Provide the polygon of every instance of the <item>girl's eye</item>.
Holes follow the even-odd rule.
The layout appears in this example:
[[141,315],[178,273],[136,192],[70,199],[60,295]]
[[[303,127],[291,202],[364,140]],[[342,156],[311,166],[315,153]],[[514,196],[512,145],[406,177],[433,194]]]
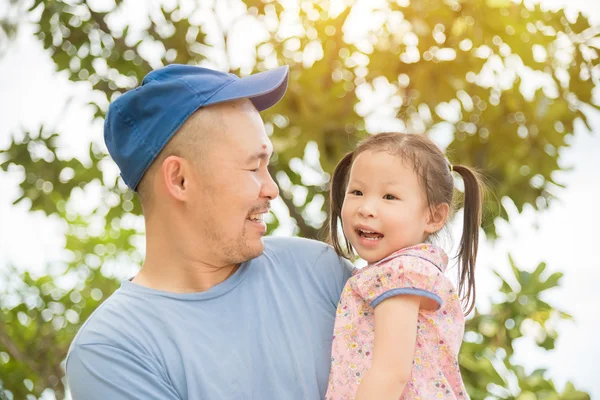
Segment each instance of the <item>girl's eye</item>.
[[362,196],[362,192],[358,190],[353,190],[349,192],[350,194],[358,196]]
[[384,199],[389,200],[393,200],[398,199],[393,195],[389,194],[385,194],[387,195],[384,195]]

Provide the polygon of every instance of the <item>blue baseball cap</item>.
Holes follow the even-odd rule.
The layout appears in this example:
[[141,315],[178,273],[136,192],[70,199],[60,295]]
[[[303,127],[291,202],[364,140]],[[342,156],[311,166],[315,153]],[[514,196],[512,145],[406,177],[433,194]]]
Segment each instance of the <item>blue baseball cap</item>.
[[104,126],[104,137],[109,153],[120,169],[121,176],[130,189],[135,190],[144,173],[175,133],[191,115],[201,107],[239,99],[248,98],[260,112],[276,104],[283,96],[287,87],[289,68],[285,66],[262,72],[241,78],[231,74],[191,65],[173,64],[148,73],[140,86],[123,94],[110,104]]

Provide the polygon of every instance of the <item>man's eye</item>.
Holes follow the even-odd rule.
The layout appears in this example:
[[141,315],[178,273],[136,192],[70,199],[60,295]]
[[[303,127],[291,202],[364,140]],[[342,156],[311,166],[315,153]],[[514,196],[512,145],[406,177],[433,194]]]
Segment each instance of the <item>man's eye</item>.
[[397,197],[393,195],[389,194],[385,194],[387,195],[384,195],[384,199],[389,200],[393,200],[397,199]]

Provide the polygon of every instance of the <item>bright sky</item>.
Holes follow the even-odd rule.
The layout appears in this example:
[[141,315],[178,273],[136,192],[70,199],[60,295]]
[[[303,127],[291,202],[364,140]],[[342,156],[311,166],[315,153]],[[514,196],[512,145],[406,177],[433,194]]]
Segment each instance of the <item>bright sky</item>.
[[[544,213],[536,213],[529,209],[519,216],[513,209],[510,225],[503,223],[499,224],[500,241],[482,244],[478,268],[478,280],[479,306],[485,308],[489,297],[498,290],[498,282],[489,270],[494,267],[508,273],[507,255],[510,251],[519,267],[532,270],[541,261],[547,261],[550,271],[563,271],[565,275],[560,289],[553,292],[546,301],[574,315],[575,323],[565,322],[558,326],[560,337],[555,352],[536,351],[526,338],[517,344],[517,358],[528,368],[546,367],[561,388],[566,380],[572,380],[579,388],[589,391],[593,398],[600,397],[600,382],[597,378],[597,361],[600,357],[600,346],[597,340],[597,333],[600,329],[597,306],[600,302],[600,260],[595,254],[597,245],[596,232],[600,219],[591,207],[593,198],[600,198],[600,114],[595,112],[588,115],[595,133],[589,134],[579,125],[571,148],[561,155],[561,165],[574,167],[572,171],[560,175],[560,181],[568,185],[568,189],[560,193],[560,202]],[[92,110],[84,105],[89,95],[85,84],[75,85],[69,82],[64,75],[55,73],[51,61],[31,35],[31,28],[24,27],[17,41],[0,61],[0,149],[7,148],[10,135],[22,127],[36,131],[41,123],[54,127],[62,133],[61,142],[67,155],[84,154],[91,139],[101,137],[101,124],[90,125]],[[11,264],[39,272],[46,263],[61,259],[64,225],[56,218],[46,218],[42,213],[29,213],[27,203],[16,207],[11,204],[18,194],[17,185],[19,177],[14,174],[1,174],[0,179],[0,268]],[[600,23],[600,8],[592,6],[592,1],[578,0],[569,2],[570,9],[585,11],[596,24]],[[393,127],[392,122],[383,118],[369,121],[369,126],[375,130]],[[549,0],[543,2],[552,5],[564,4],[567,0]],[[63,115],[63,106],[71,96],[74,100]]]

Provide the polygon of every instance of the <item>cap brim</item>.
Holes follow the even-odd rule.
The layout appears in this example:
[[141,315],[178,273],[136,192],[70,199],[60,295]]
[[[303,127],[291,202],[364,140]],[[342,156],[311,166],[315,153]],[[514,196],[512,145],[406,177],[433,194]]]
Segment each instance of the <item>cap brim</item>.
[[246,98],[250,99],[259,112],[265,110],[276,104],[283,96],[287,88],[289,71],[289,67],[287,65],[238,79],[229,84],[219,91],[206,102],[203,106],[229,101]]

